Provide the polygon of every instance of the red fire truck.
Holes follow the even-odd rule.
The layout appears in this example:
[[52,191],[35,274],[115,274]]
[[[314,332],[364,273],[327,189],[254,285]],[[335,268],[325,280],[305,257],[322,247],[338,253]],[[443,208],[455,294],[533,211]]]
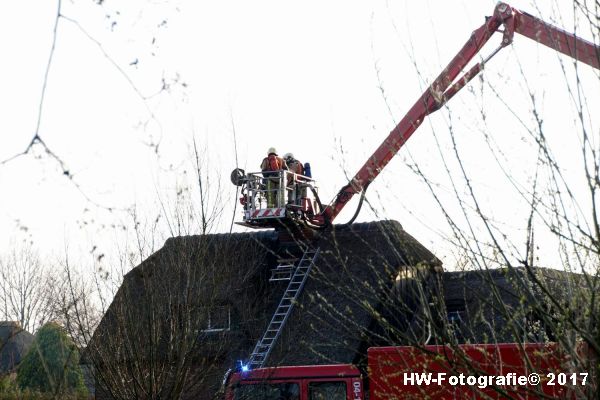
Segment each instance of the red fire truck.
[[555,398],[585,398],[597,390],[596,383],[588,371],[575,370],[569,357],[560,353],[555,344],[528,344],[461,345],[455,348],[447,346],[401,347],[377,347],[368,349],[368,366],[366,375],[354,365],[323,365],[278,367],[236,372],[230,377],[225,400],[367,400],[416,399],[434,398],[439,399],[494,399],[503,398],[526,399]]

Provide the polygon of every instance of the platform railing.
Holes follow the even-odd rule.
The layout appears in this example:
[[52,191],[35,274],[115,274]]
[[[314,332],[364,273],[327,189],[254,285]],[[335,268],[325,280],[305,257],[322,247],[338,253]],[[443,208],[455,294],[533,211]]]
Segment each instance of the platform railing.
[[309,177],[285,170],[271,171],[247,173],[245,178],[246,196],[247,196],[245,210],[247,216],[273,217],[284,216],[275,214],[261,215],[260,211],[271,209],[305,209],[307,201],[312,203],[314,197],[311,188],[316,191],[315,181]]

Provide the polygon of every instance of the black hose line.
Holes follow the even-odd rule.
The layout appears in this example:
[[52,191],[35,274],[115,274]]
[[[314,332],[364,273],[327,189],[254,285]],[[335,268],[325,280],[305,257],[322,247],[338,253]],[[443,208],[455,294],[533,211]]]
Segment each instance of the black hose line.
[[[345,227],[351,225],[355,221],[359,214],[366,196],[366,192],[370,183],[367,183],[363,188],[356,211],[350,220],[344,224],[340,224],[340,227]],[[317,229],[321,230],[329,227],[332,225],[331,220],[325,216],[325,223],[322,225],[315,225],[311,223],[305,219],[304,222],[306,226],[313,229]],[[317,193],[312,186],[309,186],[322,212],[324,209]],[[336,196],[336,199],[345,192],[345,190],[351,185],[349,184],[343,186]]]
[[[308,220],[304,215],[303,220],[304,224],[308,227],[315,230],[322,230],[327,228],[331,224],[326,221],[324,225],[315,225],[308,221]],[[312,185],[308,185],[309,188],[313,194],[317,203],[319,207],[319,212],[322,213],[324,209],[319,196],[317,192]]]
[[339,224],[345,227],[350,225],[355,221],[359,214],[366,196],[366,192],[370,183],[367,183],[363,188],[359,201],[359,203],[355,212],[351,219],[347,222],[343,224]]

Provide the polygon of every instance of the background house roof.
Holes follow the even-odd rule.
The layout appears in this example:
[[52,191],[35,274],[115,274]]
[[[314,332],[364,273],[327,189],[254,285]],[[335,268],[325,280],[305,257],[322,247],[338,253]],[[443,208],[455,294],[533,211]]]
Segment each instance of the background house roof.
[[16,368],[29,349],[34,339],[34,335],[22,329],[19,323],[14,321],[0,321],[0,372],[4,373],[12,371]]

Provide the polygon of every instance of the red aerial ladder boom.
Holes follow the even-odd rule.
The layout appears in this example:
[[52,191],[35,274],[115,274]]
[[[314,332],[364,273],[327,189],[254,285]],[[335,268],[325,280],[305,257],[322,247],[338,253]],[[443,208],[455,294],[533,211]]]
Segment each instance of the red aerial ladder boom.
[[[485,63],[494,56],[497,52],[511,43],[515,32],[600,70],[600,48],[594,44],[528,14],[513,8],[505,3],[499,2],[496,7],[493,16],[488,18],[482,26],[475,30],[463,47],[443,71],[428,88],[348,184],[341,189],[332,203],[325,208],[322,214],[324,222],[332,222],[343,208],[354,195],[362,192],[368,187],[422,123],[426,116],[438,110],[483,69]],[[504,27],[502,43],[490,56],[475,65],[459,79],[454,81],[459,74],[488,41],[503,25]]]
[[[485,23],[473,32],[469,39],[440,75],[432,83],[388,136],[351,180],[337,194],[331,204],[322,209],[312,178],[285,171],[266,171],[246,174],[243,170],[235,169],[231,174],[232,183],[242,187],[241,203],[244,207],[244,225],[251,227],[292,227],[298,222],[303,222],[311,228],[325,227],[331,224],[354,194],[363,193],[422,123],[426,116],[438,110],[473,79],[490,59],[502,49],[511,43],[515,32],[600,70],[600,47],[539,19],[500,2]],[[288,318],[310,272],[320,249],[306,246],[302,257],[297,265],[278,265],[271,280],[290,280],[289,285],[264,335],[258,342],[248,362],[240,364],[241,372],[236,375],[234,384],[228,388],[227,399],[233,399],[235,390],[253,389],[248,385],[269,386],[270,380],[276,385],[291,383],[305,385],[311,379],[321,380],[335,376],[340,380],[347,379],[348,389],[354,388],[354,397],[344,395],[338,399],[363,399],[360,372],[353,366],[327,366],[320,370],[320,366],[286,367],[278,373],[270,369],[262,369]],[[504,27],[502,42],[489,56],[477,63],[457,79],[466,66],[501,27]],[[288,399],[312,400],[310,393],[303,389],[300,397],[284,397]],[[522,346],[508,344],[503,347],[509,352]],[[387,398],[383,392],[372,395],[372,399]],[[473,345],[474,353],[481,353],[478,348],[483,345]],[[315,200],[309,198],[308,189],[313,193]],[[254,373],[244,376],[249,370],[257,368]],[[230,370],[223,381],[227,386]],[[279,278],[284,272],[288,278]],[[397,349],[391,349],[392,354],[396,354]]]
[[[492,16],[487,18],[485,23],[471,34],[470,38],[442,72],[432,83],[351,180],[337,194],[331,204],[322,208],[311,179],[302,176],[299,181],[304,183],[304,194],[309,192],[305,189],[309,187],[315,195],[317,202],[303,201],[293,205],[285,204],[285,191],[289,189],[287,171],[281,171],[277,186],[282,193],[277,194],[283,201],[274,206],[262,208],[260,199],[265,197],[264,178],[258,173],[244,175],[244,171],[236,169],[232,174],[232,181],[237,185],[245,187],[241,201],[244,206],[244,225],[251,227],[281,227],[287,220],[302,221],[311,228],[329,226],[344,207],[355,194],[363,193],[422,123],[425,117],[441,108],[483,69],[484,65],[503,48],[512,43],[515,32],[600,70],[600,47],[594,44],[499,1]],[[502,40],[499,46],[487,57],[473,66],[459,78],[457,78],[467,65],[501,27],[504,27]],[[291,189],[298,193],[301,189]]]

